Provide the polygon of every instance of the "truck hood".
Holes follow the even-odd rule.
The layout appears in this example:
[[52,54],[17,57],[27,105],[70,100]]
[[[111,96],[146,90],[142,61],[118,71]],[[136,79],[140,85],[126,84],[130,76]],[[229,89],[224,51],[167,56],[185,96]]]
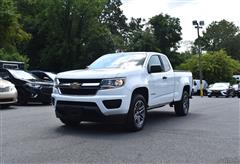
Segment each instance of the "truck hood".
[[132,73],[136,73],[143,69],[141,68],[143,67],[134,67],[136,68],[127,69],[119,68],[115,68],[97,69],[90,69],[76,70],[64,72],[57,74],[56,78],[77,79],[99,79],[110,78],[121,77],[125,77],[131,74]]

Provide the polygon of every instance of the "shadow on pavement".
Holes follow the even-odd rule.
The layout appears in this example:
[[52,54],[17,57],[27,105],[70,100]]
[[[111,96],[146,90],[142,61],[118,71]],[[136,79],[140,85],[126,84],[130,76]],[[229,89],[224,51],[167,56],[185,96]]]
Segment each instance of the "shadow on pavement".
[[102,123],[82,122],[79,126],[75,127],[68,127],[64,125],[62,125],[62,127],[60,122],[60,126],[55,129],[56,132],[61,134],[63,135],[86,136],[95,138],[103,136],[106,137],[106,135],[111,136],[128,136],[128,134],[135,136],[134,134],[139,135],[139,133],[145,134],[150,133],[154,133],[162,129],[166,129],[166,125],[168,124],[168,127],[176,128],[176,126],[182,122],[182,121],[187,122],[189,118],[191,120],[198,116],[198,114],[194,114],[190,113],[187,117],[180,117],[176,116],[174,112],[168,111],[149,111],[148,114],[145,126],[143,130],[141,131],[135,132],[131,132],[126,129],[125,125],[121,124]]

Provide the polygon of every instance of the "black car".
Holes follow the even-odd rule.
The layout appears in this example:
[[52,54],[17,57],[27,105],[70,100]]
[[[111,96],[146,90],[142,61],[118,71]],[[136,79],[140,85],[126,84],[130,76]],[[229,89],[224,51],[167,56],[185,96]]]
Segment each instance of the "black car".
[[51,95],[53,87],[53,83],[43,81],[38,78],[32,74],[27,72],[23,70],[15,69],[0,69],[0,77],[9,81],[16,85],[15,86],[18,92],[18,104],[23,105],[28,103],[29,102],[40,102],[44,104],[50,104],[51,102]]
[[56,76],[57,75],[51,72],[49,72],[38,70],[32,70],[34,71],[30,71],[30,72],[42,80],[46,81],[53,82]]

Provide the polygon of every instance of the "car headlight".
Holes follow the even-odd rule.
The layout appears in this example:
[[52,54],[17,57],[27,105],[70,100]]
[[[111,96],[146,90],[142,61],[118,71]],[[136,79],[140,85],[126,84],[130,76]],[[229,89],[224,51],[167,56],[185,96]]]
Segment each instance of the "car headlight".
[[9,89],[10,93],[11,92],[15,90],[15,86],[10,86]]
[[103,79],[101,82],[101,89],[110,89],[122,87],[125,83],[125,78],[117,78],[113,79]]
[[32,83],[26,83],[27,86],[32,88],[36,88],[37,89],[41,87],[41,85]]

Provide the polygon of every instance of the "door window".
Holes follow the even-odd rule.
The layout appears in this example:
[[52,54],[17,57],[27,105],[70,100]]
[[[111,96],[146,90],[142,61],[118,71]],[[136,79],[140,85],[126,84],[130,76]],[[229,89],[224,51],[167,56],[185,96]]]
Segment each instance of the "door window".
[[166,56],[161,56],[161,57],[164,67],[165,72],[167,72],[171,70],[171,67],[168,60]]
[[150,67],[154,65],[159,66],[163,67],[162,66],[162,64],[158,55],[153,55],[155,56],[151,56],[151,57],[148,64],[148,70],[150,70]]

